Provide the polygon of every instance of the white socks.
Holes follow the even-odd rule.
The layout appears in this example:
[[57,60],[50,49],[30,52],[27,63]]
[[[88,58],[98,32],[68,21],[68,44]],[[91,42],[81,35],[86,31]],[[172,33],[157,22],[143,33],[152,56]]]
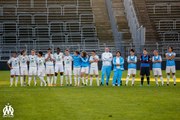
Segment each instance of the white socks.
[[20,81],[22,87],[23,85],[23,77],[20,77]]
[[54,76],[54,83],[56,86],[57,80],[57,76]]
[[52,83],[50,83],[50,78],[51,77],[47,76],[47,80],[48,86]]
[[177,76],[173,75],[174,84],[176,84],[176,77]]
[[167,84],[169,84],[170,76],[171,75],[167,75]]
[[126,85],[128,85],[128,83],[130,76],[128,75],[126,79]]
[[[92,86],[93,81],[93,77],[90,77],[90,86]],[[99,77],[96,77],[97,86],[99,86]]]
[[63,83],[63,76],[60,76],[60,82],[61,80],[60,84],[62,87]]
[[44,77],[39,77],[41,81],[41,86],[43,86],[43,83],[45,87],[47,85],[45,79],[44,81]]
[[13,79],[15,78],[11,77],[10,80],[10,88],[13,84]]
[[[126,79],[126,86],[128,86],[128,84],[130,76],[128,75]],[[135,77],[132,77],[132,85],[134,85],[135,79]]]

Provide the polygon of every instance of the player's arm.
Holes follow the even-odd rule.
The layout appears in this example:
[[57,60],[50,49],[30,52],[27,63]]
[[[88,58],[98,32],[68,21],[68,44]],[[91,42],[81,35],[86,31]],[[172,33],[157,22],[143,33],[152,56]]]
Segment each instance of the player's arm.
[[170,58],[171,60],[175,58],[176,54],[174,53]]
[[121,57],[120,60],[120,65],[123,65],[124,63],[124,58]]
[[94,61],[92,55],[89,60],[90,63],[93,63]]
[[49,57],[50,57],[49,54],[46,54],[45,57],[45,62],[48,61]]
[[12,69],[11,63],[11,59],[9,60],[8,60],[7,64],[10,70],[11,69]]

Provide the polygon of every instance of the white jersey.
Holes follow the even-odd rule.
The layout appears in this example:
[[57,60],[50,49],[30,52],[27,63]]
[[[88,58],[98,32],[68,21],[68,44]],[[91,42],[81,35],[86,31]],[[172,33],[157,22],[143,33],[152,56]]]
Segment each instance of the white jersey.
[[22,55],[19,56],[20,65],[21,69],[23,66],[23,68],[27,67],[28,57],[27,55],[24,56]]
[[[89,60],[90,61],[94,61],[95,59],[99,60],[99,56],[97,55],[93,56],[91,56]],[[93,68],[94,68],[98,67],[98,63],[96,62],[92,62],[94,63],[91,63],[90,67]]]
[[14,70],[14,68],[19,68],[19,58],[17,56],[16,58],[12,57],[8,60],[8,64],[11,64],[11,66]]
[[[46,62],[46,66],[53,66],[54,64],[52,63],[54,62],[50,60],[50,57]],[[47,59],[48,55],[47,53],[45,56],[45,59]],[[52,54],[51,53],[50,55],[53,60],[54,58]]]
[[29,55],[29,67],[37,67],[37,56],[35,55]]
[[37,57],[37,61],[38,69],[43,68],[45,68],[45,64],[44,66],[45,62],[45,58],[43,57]]
[[54,56],[54,57],[56,64],[61,65],[63,64],[63,55],[64,57],[63,53],[58,53],[60,54],[55,53]]
[[71,68],[72,67],[72,63],[73,59],[71,56],[64,56],[64,60],[65,68]]
[[112,53],[108,52],[104,52],[102,55],[103,66],[112,66],[112,60],[113,58]]

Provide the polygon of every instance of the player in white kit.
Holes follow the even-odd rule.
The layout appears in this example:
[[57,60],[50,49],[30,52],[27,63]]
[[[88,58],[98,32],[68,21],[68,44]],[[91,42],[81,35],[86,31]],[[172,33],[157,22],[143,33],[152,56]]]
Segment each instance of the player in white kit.
[[28,60],[28,56],[26,55],[26,51],[24,50],[22,50],[20,57],[19,55],[20,65],[20,75],[21,77],[20,78],[21,86],[26,86],[26,77],[28,74],[28,65],[27,64]]
[[90,64],[90,86],[92,86],[93,79],[93,75],[95,75],[96,76],[97,86],[99,86],[99,77],[98,66],[99,56],[95,54],[97,53],[93,50],[91,53],[93,55],[91,55],[89,60]]
[[49,48],[46,55],[45,56],[46,66],[46,70],[47,78],[48,86],[52,86],[52,85],[54,81],[54,77],[53,79],[54,73],[54,61],[55,61],[52,53],[51,48]]
[[60,72],[60,82],[61,80],[60,85],[62,85],[63,79],[64,68],[63,63],[64,54],[61,52],[60,48],[57,48],[57,53],[54,54],[55,64],[55,70],[54,85],[56,86],[57,77],[59,72]]
[[36,80],[37,70],[37,57],[34,49],[32,50],[31,51],[31,55],[28,56],[29,66],[29,73],[28,86],[32,85],[31,84],[32,77],[34,77],[34,86],[38,85],[37,84]]
[[45,79],[44,81],[45,73],[45,64],[44,66],[45,62],[45,58],[43,57],[43,53],[40,51],[39,51],[37,59],[37,62],[38,70],[37,74],[41,82],[40,81],[40,86],[44,86],[42,85],[47,86]]
[[10,68],[10,88],[13,84],[13,81],[15,77],[15,86],[17,86],[19,73],[19,57],[18,59],[17,54],[18,53],[14,52],[13,51],[12,56],[8,61],[7,63],[9,68]]
[[[65,73],[66,85],[68,86],[70,82],[70,86],[72,86],[72,61],[73,61],[72,57],[71,57],[68,49],[66,49],[65,51],[64,62],[65,67],[64,65],[65,69]],[[68,76],[69,78],[69,83],[68,80]]]

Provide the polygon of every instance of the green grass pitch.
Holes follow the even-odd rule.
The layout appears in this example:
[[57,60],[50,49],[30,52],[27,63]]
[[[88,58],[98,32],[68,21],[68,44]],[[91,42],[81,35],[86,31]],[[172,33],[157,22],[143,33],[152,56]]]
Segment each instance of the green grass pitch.
[[[0,71],[0,120],[59,120],[180,120],[180,71],[177,71],[177,78],[178,82],[176,87],[173,86],[172,79],[169,87],[165,86],[156,87],[154,82],[154,78],[151,76],[151,87],[146,86],[146,80],[144,86],[142,87],[139,86],[140,82],[136,81],[134,87],[128,86],[114,87],[110,86],[98,87],[95,86],[95,81],[93,82],[94,86],[92,87],[53,87],[39,87],[39,85],[36,87],[9,87],[9,72],[5,71]],[[2,118],[3,114],[2,110],[7,103],[10,103],[15,110],[13,118]],[[123,80],[124,80],[128,72],[124,71],[123,76]],[[164,78],[165,83],[166,81],[166,76],[163,70]],[[137,77],[139,81],[139,74]]]

